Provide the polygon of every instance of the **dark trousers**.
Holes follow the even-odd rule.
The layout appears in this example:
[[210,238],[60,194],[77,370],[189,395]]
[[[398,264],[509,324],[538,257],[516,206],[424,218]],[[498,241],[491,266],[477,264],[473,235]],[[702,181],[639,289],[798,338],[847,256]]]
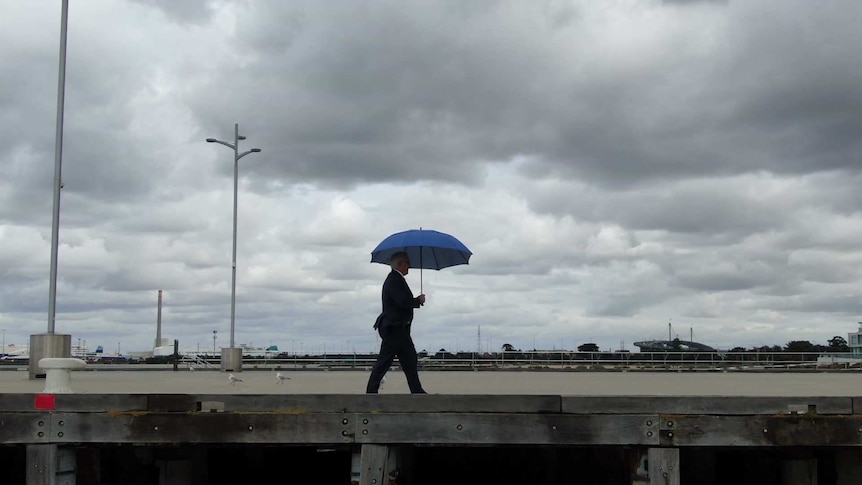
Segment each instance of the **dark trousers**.
[[406,326],[382,326],[378,330],[382,340],[380,351],[377,359],[372,369],[366,389],[366,393],[377,393],[382,379],[391,366],[393,361],[397,357],[407,380],[411,393],[424,393],[418,376],[417,363],[417,354],[410,333],[410,325]]

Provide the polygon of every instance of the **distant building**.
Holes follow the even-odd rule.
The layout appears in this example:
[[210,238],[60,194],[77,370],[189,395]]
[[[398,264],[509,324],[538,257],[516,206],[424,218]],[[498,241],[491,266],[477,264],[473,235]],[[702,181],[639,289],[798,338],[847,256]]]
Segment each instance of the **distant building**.
[[715,352],[716,349],[700,343],[676,339],[672,340],[654,340],[638,342],[633,342],[635,346],[639,347],[641,352]]
[[859,328],[856,332],[852,332],[848,334],[848,345],[851,350],[853,358],[862,358],[862,322],[858,322],[859,324]]

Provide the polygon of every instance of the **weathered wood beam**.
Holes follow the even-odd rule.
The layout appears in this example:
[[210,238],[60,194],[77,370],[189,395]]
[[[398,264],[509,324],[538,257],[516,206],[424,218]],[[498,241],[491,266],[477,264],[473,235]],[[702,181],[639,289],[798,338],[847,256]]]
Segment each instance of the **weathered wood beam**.
[[33,445],[27,445],[26,454],[26,461],[27,465],[26,476],[26,483],[29,485],[56,485],[56,480],[58,449],[57,445],[51,444],[35,444]]
[[715,416],[693,415],[666,415],[661,417],[660,434],[662,446],[862,446],[862,416],[775,415],[771,416]]
[[648,461],[650,484],[671,485],[680,485],[680,462],[679,449],[675,448],[650,448],[648,451]]
[[536,414],[528,415],[455,413],[391,413],[387,414],[356,414],[356,443],[453,444],[473,444],[480,445],[503,444],[540,444],[547,445],[638,444],[655,445],[659,444],[658,431],[659,416],[627,415],[598,415],[592,416]]

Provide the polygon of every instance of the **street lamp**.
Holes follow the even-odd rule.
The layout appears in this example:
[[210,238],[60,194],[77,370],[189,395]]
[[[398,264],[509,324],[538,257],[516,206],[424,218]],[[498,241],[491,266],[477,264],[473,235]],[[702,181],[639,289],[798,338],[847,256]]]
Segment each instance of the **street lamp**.
[[30,335],[28,371],[30,380],[45,376],[45,371],[40,368],[38,363],[42,358],[51,357],[67,358],[71,356],[71,334],[55,334],[56,298],[57,286],[60,204],[63,185],[62,174],[63,132],[66,67],[67,35],[69,0],[63,0],[61,10],[60,49],[57,106],[55,137],[55,153],[53,195],[49,292],[47,333]]
[[[232,263],[231,300],[230,350],[231,360],[233,359],[233,355],[235,344],[235,299],[236,277],[236,257],[237,235],[237,208],[238,186],[238,161],[243,157],[251,153],[257,153],[262,151],[258,148],[253,148],[241,153],[239,151],[239,142],[247,137],[239,135],[238,123],[235,123],[235,136],[233,144],[213,138],[206,138],[207,143],[218,143],[234,150],[234,180],[233,203],[233,230]],[[238,365],[241,366],[241,353],[237,363],[231,362],[232,366]],[[227,363],[222,358],[222,368],[224,369]]]

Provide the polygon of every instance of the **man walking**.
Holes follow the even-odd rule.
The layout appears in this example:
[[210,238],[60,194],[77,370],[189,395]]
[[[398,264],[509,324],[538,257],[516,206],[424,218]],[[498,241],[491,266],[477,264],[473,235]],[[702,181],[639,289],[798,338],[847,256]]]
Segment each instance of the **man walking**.
[[425,303],[426,299],[424,294],[414,297],[405,279],[410,267],[410,261],[406,252],[397,252],[390,259],[391,271],[384,282],[382,290],[382,312],[375,326],[382,340],[379,355],[372,369],[366,389],[366,393],[377,393],[382,379],[391,366],[395,357],[399,359],[400,365],[406,377],[411,393],[418,394],[425,394],[418,376],[418,363],[417,354],[410,333],[414,310]]

